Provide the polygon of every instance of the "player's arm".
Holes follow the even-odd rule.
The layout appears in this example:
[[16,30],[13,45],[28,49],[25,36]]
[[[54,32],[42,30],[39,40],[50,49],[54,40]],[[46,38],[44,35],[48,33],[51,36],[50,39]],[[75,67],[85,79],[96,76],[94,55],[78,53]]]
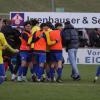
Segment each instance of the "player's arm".
[[47,43],[49,46],[53,45],[57,43],[57,41],[51,41],[50,36],[48,32],[45,32]]
[[16,53],[18,50],[12,48],[7,42],[3,34],[0,34],[1,36],[1,40],[3,48],[6,49],[6,48],[10,50],[11,52]]

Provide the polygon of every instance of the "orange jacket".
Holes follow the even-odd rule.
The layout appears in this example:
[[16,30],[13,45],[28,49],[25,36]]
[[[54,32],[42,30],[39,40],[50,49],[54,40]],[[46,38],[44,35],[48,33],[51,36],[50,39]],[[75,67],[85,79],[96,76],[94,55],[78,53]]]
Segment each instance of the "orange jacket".
[[50,37],[51,41],[53,41],[58,40],[58,41],[55,45],[51,45],[50,48],[50,50],[58,50],[56,51],[62,50],[62,41],[61,37],[60,30],[54,30],[50,32]]
[[[34,50],[37,51],[44,51],[45,53],[46,49],[46,38],[45,37],[41,37],[41,38],[37,40],[34,44]],[[41,35],[45,35],[44,36],[46,35],[41,31],[39,31],[35,33],[35,38],[37,38]]]
[[[30,46],[28,45],[28,41],[26,41],[21,35],[20,40],[21,38],[21,43],[20,50],[26,50],[24,51],[29,50],[30,50]],[[25,34],[29,37],[27,38],[31,37],[31,33],[29,33],[25,31],[21,34]]]

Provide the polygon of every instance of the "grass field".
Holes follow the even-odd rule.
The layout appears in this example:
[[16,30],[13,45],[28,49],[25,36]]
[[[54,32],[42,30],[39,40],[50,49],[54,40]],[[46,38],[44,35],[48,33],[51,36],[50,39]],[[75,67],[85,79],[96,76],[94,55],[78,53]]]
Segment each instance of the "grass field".
[[[68,64],[64,69],[63,72],[63,78],[64,82],[62,83],[31,83],[33,82],[21,83],[7,82],[3,83],[5,84],[0,85],[0,100],[99,100],[100,98],[100,80],[95,84],[92,82],[94,78],[95,74],[95,73],[97,66],[93,65],[79,65],[79,67],[81,75],[81,81],[73,81],[70,77],[71,68],[70,68]],[[28,73],[28,79],[30,75]]]

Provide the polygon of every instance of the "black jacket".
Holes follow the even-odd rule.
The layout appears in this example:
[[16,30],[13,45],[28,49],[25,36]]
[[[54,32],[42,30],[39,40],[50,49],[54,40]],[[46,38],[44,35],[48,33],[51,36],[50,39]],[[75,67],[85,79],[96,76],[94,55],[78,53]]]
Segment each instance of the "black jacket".
[[13,48],[18,49],[19,49],[21,42],[19,36],[20,36],[20,32],[14,28],[13,28],[9,25],[4,26],[1,30],[1,31],[4,35],[7,41]]
[[62,34],[66,35],[64,36],[65,38],[66,48],[69,49],[73,49],[73,48],[77,49],[79,46],[79,38],[78,33],[71,24],[67,25],[66,25],[64,29],[63,29],[61,34]]

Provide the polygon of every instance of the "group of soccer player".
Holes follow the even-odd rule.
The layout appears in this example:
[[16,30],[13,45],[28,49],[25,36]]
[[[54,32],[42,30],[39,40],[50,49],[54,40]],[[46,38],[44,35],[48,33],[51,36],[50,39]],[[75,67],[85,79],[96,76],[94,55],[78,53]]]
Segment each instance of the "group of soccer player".
[[[61,36],[62,24],[58,23],[54,25],[56,26],[54,28],[50,22],[43,23],[39,25],[39,23],[35,18],[34,23],[31,22],[33,21],[28,21],[24,22],[24,27],[23,31],[22,31],[20,36],[21,44],[19,50],[19,54],[17,49],[14,51],[18,53],[16,55],[17,61],[17,73],[13,73],[11,79],[13,81],[17,80],[19,82],[24,82],[28,81],[27,78],[28,67],[29,69],[30,67],[31,76],[31,80],[35,82],[48,81],[54,82],[54,81],[58,82],[62,82],[62,69],[63,65],[62,64],[63,60],[62,51],[62,41]],[[5,70],[0,71],[0,76],[4,76],[5,79]],[[3,67],[0,66],[0,68],[4,69],[3,68],[4,66],[3,62],[0,65],[2,65]],[[14,67],[15,67],[13,63],[11,61],[11,66]],[[55,73],[57,73],[57,77],[55,77]],[[1,34],[3,34],[2,32]]]
[[[62,81],[62,72],[64,60],[62,54],[62,48],[63,50],[62,43],[62,39],[61,34],[63,27],[64,26],[60,23],[56,23],[54,27],[51,22],[42,23],[40,24],[35,18],[34,20],[26,21],[23,26],[24,26],[22,30],[18,29],[18,30],[21,34],[19,35],[20,41],[20,45],[18,49],[13,49],[7,42],[4,33],[0,32],[0,83],[4,82],[6,79],[6,70],[8,69],[8,65],[11,72],[11,80],[14,81],[22,82],[26,82],[28,81],[27,77],[28,69],[30,69],[31,77],[30,76],[31,81],[36,82],[45,82],[43,81],[57,82],[61,83]],[[8,49],[13,53],[15,53],[15,55],[11,56],[7,55],[10,60],[5,60],[7,59],[3,56],[2,58],[2,51],[6,50],[4,49]],[[95,79],[94,78],[94,82],[96,82],[100,74],[100,67],[98,67]],[[71,77],[75,80],[80,80],[79,74],[78,77]]]

